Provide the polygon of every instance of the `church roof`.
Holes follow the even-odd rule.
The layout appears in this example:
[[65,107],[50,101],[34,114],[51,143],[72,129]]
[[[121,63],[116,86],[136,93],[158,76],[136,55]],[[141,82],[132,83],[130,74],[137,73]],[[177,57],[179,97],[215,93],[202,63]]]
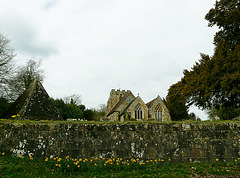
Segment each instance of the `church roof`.
[[[114,112],[115,112],[117,108],[121,105],[124,100],[131,94],[134,95],[130,92],[132,91],[128,91],[116,104],[110,111],[107,115],[108,116]],[[129,105],[131,103],[130,101]]]
[[146,104],[148,108],[151,108],[154,102],[158,99],[160,99],[162,101],[161,97],[159,95],[154,99],[152,100],[147,103]]
[[61,117],[59,112],[52,101],[44,88],[38,79],[35,79],[31,84],[17,99],[9,108],[5,115],[6,117],[10,117],[13,115],[19,114],[22,118],[26,119],[35,120],[51,120],[49,119],[58,120],[62,120],[62,117]]
[[124,109],[119,115],[121,116],[121,115],[125,114],[127,110],[136,99],[135,97]]
[[157,98],[154,99],[149,102],[147,103],[146,104],[149,109]]

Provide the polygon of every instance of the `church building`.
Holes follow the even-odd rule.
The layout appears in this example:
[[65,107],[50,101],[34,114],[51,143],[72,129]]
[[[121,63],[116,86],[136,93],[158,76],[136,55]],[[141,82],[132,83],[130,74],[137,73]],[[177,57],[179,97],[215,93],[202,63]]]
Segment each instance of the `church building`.
[[161,121],[171,121],[171,118],[169,112],[167,108],[163,102],[160,96],[157,96],[156,98],[145,104],[141,98],[140,97],[140,96],[135,97],[131,91],[130,90],[124,91],[126,90],[116,90],[112,89],[107,103],[106,118],[111,121],[118,121],[116,120],[123,121],[130,120],[132,119],[140,121],[150,120]]

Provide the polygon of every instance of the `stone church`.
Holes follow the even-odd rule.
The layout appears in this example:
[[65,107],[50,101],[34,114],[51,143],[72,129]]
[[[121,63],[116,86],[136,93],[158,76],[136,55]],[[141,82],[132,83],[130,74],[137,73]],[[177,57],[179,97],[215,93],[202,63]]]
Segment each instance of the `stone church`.
[[165,121],[171,121],[171,118],[169,112],[167,108],[163,102],[160,96],[157,96],[156,98],[145,104],[143,101],[140,97],[140,96],[135,97],[131,91],[130,90],[124,91],[126,90],[116,90],[112,89],[107,103],[106,116],[107,119],[111,121],[118,121],[116,120],[123,121],[130,120],[132,119],[142,121],[146,120]]

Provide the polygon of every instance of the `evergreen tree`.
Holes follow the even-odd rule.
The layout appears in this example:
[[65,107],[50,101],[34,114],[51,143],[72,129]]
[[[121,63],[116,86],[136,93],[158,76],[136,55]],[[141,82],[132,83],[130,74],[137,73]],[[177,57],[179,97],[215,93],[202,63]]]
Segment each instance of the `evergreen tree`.
[[240,53],[240,0],[221,0],[216,2],[215,7],[211,9],[205,17],[209,22],[209,26],[217,25],[220,29],[216,34],[214,39],[215,49],[213,57],[201,53],[201,59],[189,70],[184,70],[184,76],[178,84],[170,87],[168,97],[176,97],[175,94],[170,92],[173,86],[181,93],[181,102],[186,102],[187,106],[194,104],[200,108],[209,110],[213,108],[218,110],[218,114],[221,119],[232,119],[240,114],[239,110],[240,104]]

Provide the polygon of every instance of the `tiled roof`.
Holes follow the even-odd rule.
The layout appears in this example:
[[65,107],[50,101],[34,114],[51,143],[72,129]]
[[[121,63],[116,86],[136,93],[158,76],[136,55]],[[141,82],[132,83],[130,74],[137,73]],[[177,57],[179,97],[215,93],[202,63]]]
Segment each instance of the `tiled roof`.
[[125,108],[120,114],[120,116],[126,113],[127,110],[135,100],[137,98],[134,98]]
[[128,97],[131,92],[132,91],[130,91],[128,91],[119,101],[118,103],[117,101],[117,103],[110,111],[107,115],[108,116],[114,112],[115,112],[115,111],[127,97],[127,95]]
[[149,109],[157,98],[154,99],[149,102],[147,103],[146,104]]

